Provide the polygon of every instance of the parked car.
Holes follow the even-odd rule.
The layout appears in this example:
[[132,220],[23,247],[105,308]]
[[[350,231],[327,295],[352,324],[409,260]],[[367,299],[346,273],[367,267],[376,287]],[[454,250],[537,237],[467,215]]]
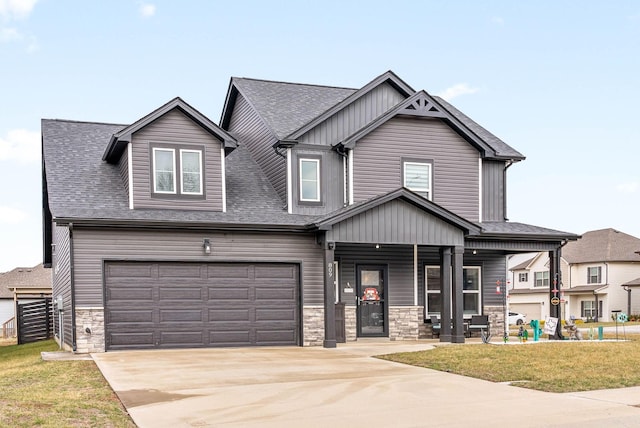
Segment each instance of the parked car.
[[510,312],[509,313],[509,324],[523,325],[526,321],[526,315],[520,313]]

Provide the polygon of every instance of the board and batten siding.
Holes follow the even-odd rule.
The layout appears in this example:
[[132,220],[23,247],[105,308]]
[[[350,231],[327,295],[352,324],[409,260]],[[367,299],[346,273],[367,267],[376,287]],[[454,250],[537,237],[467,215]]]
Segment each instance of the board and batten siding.
[[271,131],[243,96],[238,94],[229,125],[228,130],[236,137],[239,142],[247,147],[253,158],[260,167],[284,203],[287,199],[286,178],[286,160],[276,154],[272,146],[278,141]]
[[[72,314],[71,273],[71,243],[69,230],[67,226],[58,226],[53,222],[53,243],[55,247],[52,260],[52,296],[54,300],[61,295],[63,299],[64,314]],[[72,333],[72,321],[71,316],[66,316],[63,324],[64,336],[64,342],[72,347],[73,338]],[[54,331],[59,335],[59,313],[56,309],[54,312]]]
[[[344,180],[343,157],[331,150],[318,150],[293,148],[292,164],[293,214],[316,215],[320,215],[329,213],[341,208],[344,206]],[[300,170],[299,163],[301,158],[320,158],[320,180],[321,204],[306,204],[300,201]]]
[[454,246],[464,246],[464,234],[460,229],[434,216],[411,204],[401,200],[394,200],[373,208],[349,218],[334,225],[331,231],[327,231],[327,240],[338,242],[393,244],[408,244]]
[[433,160],[432,201],[468,220],[479,221],[479,152],[463,139],[447,125],[439,119],[420,119],[395,117],[382,125],[358,141],[354,151],[353,186],[354,202],[366,200],[402,187],[402,158]]
[[[314,234],[281,234],[229,232],[214,232],[154,231],[112,229],[106,230],[81,228],[76,226],[74,230],[74,267],[76,307],[90,307],[103,306],[103,260],[167,261],[177,262],[184,261],[211,262],[221,261],[254,262],[277,262],[300,263],[302,275],[302,295],[304,305],[322,305],[324,292],[323,265],[323,252],[317,242]],[[209,238],[212,246],[210,255],[204,255],[202,244],[204,238]]]
[[129,186],[129,165],[128,167],[129,159],[129,155],[128,150],[124,150],[119,160],[118,165],[120,176],[122,180],[125,191],[128,196],[130,191]]
[[[388,305],[394,306],[406,305],[411,307],[414,303],[413,250],[413,246],[382,246],[376,250],[373,246],[338,244],[335,253],[335,258],[339,261],[340,295],[340,301],[344,302],[349,305],[356,305],[356,266],[361,265],[384,265],[388,268],[387,301]],[[352,287],[354,293],[343,293],[347,283]]]
[[482,221],[504,221],[505,217],[504,207],[505,207],[504,201],[505,197],[504,175],[505,162],[501,161],[493,161],[483,160],[482,169]]
[[337,112],[315,127],[307,132],[299,138],[299,143],[319,145],[333,145],[338,143],[404,100],[406,98],[388,83],[384,83],[373,89],[369,92],[343,109]]
[[[175,109],[133,134],[132,143],[133,188],[134,208],[184,209],[197,210],[222,211],[223,207],[222,188],[222,175],[221,142],[181,112]],[[203,187],[205,199],[197,199],[176,198],[175,195],[164,197],[152,197],[152,182],[151,147],[154,143],[203,147],[204,168]],[[176,157],[180,155],[176,151]]]

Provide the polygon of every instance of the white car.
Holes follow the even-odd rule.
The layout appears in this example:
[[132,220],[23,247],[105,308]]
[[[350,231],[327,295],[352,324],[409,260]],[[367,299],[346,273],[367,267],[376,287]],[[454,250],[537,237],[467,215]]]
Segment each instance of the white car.
[[510,312],[509,313],[509,323],[510,325],[514,324],[518,325],[522,325],[526,323],[526,315],[520,313]]

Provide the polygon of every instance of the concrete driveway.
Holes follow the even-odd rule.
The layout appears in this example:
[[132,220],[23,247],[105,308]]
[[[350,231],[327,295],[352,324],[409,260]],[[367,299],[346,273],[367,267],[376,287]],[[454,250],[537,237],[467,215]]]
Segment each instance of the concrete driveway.
[[[508,423],[518,427],[640,427],[640,388],[565,394],[546,393],[378,360],[370,355],[429,349],[434,342],[381,342],[360,340],[356,343],[343,344],[337,349],[287,347],[110,352],[93,355],[94,360],[139,427],[332,427],[493,427]],[[462,346],[488,346],[467,344]]]

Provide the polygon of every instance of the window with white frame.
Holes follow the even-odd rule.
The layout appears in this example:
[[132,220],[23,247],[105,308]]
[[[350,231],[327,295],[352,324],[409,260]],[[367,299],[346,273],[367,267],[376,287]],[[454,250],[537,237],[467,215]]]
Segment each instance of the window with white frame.
[[181,176],[181,193],[191,195],[202,195],[202,152],[199,150],[181,149],[180,152]]
[[[470,267],[463,267],[463,311],[465,315],[475,315],[481,313],[481,300],[482,280],[480,267],[468,266]],[[440,281],[440,266],[425,266],[425,303],[427,316],[434,315],[440,315],[442,308],[441,302]]]
[[175,171],[176,167],[175,156],[175,150],[167,148],[153,148],[153,172],[154,182],[153,187],[154,193],[175,194],[176,192],[176,180]]
[[590,284],[600,284],[601,282],[601,267],[588,267],[588,274],[587,283]]
[[403,186],[414,192],[419,194],[430,200],[432,199],[432,164],[428,162],[403,161]]
[[549,286],[549,271],[545,271],[541,272],[535,272],[535,281],[534,286],[537,287],[542,287]]
[[306,158],[301,158],[299,161],[299,173],[300,181],[299,185],[300,189],[300,201],[305,202],[321,202],[320,194],[320,159]]
[[519,273],[518,278],[519,282],[528,282],[528,272],[523,272],[525,273]]
[[203,150],[193,147],[181,148],[177,145],[172,146],[168,144],[159,145],[152,148],[151,162],[152,166],[152,193],[157,196],[177,197],[184,196],[189,198],[196,197],[202,197],[204,194]]

